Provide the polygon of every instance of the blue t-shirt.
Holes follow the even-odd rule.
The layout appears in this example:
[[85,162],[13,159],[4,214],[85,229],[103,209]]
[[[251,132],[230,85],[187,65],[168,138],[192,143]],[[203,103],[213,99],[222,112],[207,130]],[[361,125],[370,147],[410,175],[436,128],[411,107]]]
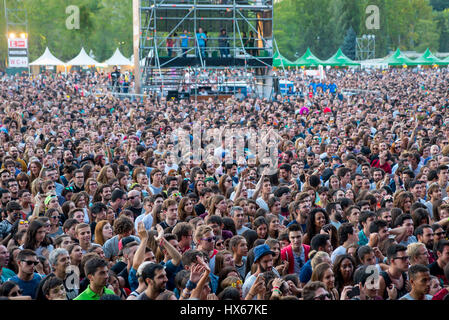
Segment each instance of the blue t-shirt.
[[185,47],[184,48],[188,47],[188,39],[189,39],[188,35],[184,34],[183,34],[180,36],[181,40],[181,47]]
[[299,278],[301,283],[308,283],[310,280],[313,272],[311,264],[311,259],[309,259],[300,270]]
[[31,296],[32,300],[36,298],[36,292],[40,282],[42,278],[38,273],[34,273],[33,279],[29,281],[24,281],[20,279],[17,275],[9,279],[12,281],[18,284],[23,293],[21,293],[25,296]]
[[203,47],[205,47],[205,41],[206,37],[205,33],[197,33],[196,36],[197,36],[198,46]]
[[171,259],[165,264],[165,269],[167,276],[168,281],[166,287],[167,285],[167,289],[173,291],[175,287],[175,282],[174,282],[176,274],[182,270],[184,269],[184,267],[181,262],[178,266],[176,266],[174,265]]

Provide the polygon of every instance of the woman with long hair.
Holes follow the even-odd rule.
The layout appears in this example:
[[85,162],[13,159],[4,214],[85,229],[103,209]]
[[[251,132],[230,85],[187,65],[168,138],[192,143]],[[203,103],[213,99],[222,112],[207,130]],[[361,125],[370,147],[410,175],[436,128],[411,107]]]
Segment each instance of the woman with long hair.
[[253,228],[257,233],[258,239],[267,239],[268,237],[268,224],[266,220],[263,216],[260,216],[254,220],[253,224]]
[[233,254],[231,251],[227,250],[223,250],[223,251],[218,252],[215,257],[215,261],[214,272],[215,275],[218,275],[221,270],[225,267],[235,267],[234,258],[233,259]]
[[31,192],[31,181],[29,176],[25,172],[21,172],[17,175],[16,180],[17,181],[19,186],[19,190],[27,190]]
[[197,215],[195,211],[193,202],[192,201],[189,197],[183,197],[180,201],[178,207],[178,220],[181,221],[186,221],[187,217],[191,216],[196,217]]
[[89,195],[87,192],[83,191],[82,192],[76,193],[72,196],[71,201],[73,201],[74,202],[76,207],[82,209],[84,213],[84,222],[89,223],[90,223],[89,218],[88,211],[89,199]]
[[411,214],[411,207],[414,202],[414,197],[412,193],[407,191],[403,191],[396,194],[395,194],[393,202],[393,207],[400,208],[404,213],[408,213]]
[[106,165],[101,169],[99,174],[97,177],[97,181],[102,184],[109,184],[112,179],[117,178],[113,169],[110,165]]
[[53,250],[53,246],[50,242],[48,238],[46,237],[47,233],[47,228],[51,225],[48,222],[48,226],[40,221],[36,219],[29,225],[26,235],[24,244],[22,249],[30,249],[36,252],[36,254],[44,256],[48,258],[49,254]]
[[221,176],[218,183],[218,187],[222,195],[225,196],[227,192],[228,189],[232,187],[232,179],[229,175],[225,174]]
[[311,240],[316,234],[320,234],[320,232],[323,226],[330,223],[329,217],[324,209],[313,209],[309,214],[306,224],[306,232],[303,239],[303,244],[310,245]]
[[280,226],[279,217],[275,215],[271,214],[267,214],[266,216],[266,220],[268,224],[268,236],[271,238],[277,239],[279,235],[280,230]]
[[103,246],[106,241],[113,237],[113,230],[108,220],[100,220],[96,225],[94,235],[94,242],[98,244]]
[[340,295],[344,287],[349,286],[353,286],[354,284],[353,276],[356,268],[356,264],[355,260],[353,256],[349,254],[338,255],[335,261],[333,267],[333,271],[335,278],[335,287]]
[[126,193],[128,190],[129,176],[127,173],[120,171],[119,171],[116,176],[116,179],[117,177],[119,183],[119,187],[125,191]]
[[311,278],[311,281],[320,281],[324,283],[326,287],[328,292],[332,295],[332,300],[339,300],[339,294],[336,288],[335,287],[335,277],[333,272],[332,267],[329,263],[325,262],[321,262],[323,263],[318,264],[313,270]]
[[85,182],[84,188],[87,193],[89,196],[89,202],[91,202],[93,198],[98,187],[98,182],[93,178],[88,178]]
[[233,256],[234,264],[238,271],[241,278],[245,280],[246,272],[246,261],[248,252],[248,248],[246,240],[243,236],[238,235],[234,235],[230,240],[229,243],[229,247],[233,254]]
[[225,217],[227,212],[227,203],[225,197],[221,195],[218,195],[211,197],[210,202],[208,208],[208,214],[209,216],[214,215],[218,215],[222,217]]
[[37,178],[39,177],[41,169],[42,169],[42,163],[39,161],[33,161],[29,164],[29,168],[28,174],[30,178],[30,182],[32,182]]

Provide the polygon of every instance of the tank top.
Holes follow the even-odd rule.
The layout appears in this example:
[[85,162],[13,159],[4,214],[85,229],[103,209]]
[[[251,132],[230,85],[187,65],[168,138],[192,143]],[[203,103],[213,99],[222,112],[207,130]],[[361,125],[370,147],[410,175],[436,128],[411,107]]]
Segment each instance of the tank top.
[[[401,289],[396,288],[397,290],[397,296],[396,300],[398,300],[403,296],[408,293],[408,292],[406,288],[405,282],[407,279],[407,274],[404,272],[402,272],[403,281],[403,285]],[[387,288],[392,282],[392,281],[389,275],[386,271],[381,271],[380,274],[384,279],[386,287]],[[388,293],[386,288],[383,295],[384,300],[388,298]]]

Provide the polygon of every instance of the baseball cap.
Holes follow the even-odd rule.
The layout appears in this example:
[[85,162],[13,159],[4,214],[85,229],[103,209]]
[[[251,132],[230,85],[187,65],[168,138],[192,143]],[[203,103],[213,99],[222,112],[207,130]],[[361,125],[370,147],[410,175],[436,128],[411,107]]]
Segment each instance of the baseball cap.
[[126,237],[125,237],[120,240],[119,239],[118,246],[120,252],[126,245],[127,244],[131,242],[136,241],[136,239],[130,236]]
[[269,246],[266,244],[262,244],[257,246],[254,248],[254,262],[257,262],[259,259],[268,254],[274,255],[275,254],[274,252],[270,250]]

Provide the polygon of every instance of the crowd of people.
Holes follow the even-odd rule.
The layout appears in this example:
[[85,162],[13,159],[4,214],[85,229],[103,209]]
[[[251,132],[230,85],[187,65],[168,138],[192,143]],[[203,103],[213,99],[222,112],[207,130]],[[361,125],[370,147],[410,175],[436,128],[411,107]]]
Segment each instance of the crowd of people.
[[[0,295],[2,299],[72,300],[448,300],[449,272],[449,142],[449,73],[447,69],[413,69],[359,70],[331,69],[323,82],[304,77],[301,71],[287,70],[283,76],[304,90],[303,95],[277,96],[270,100],[249,96],[243,99],[192,101],[167,101],[165,97],[119,98],[109,93],[101,95],[84,95],[84,90],[106,85],[111,79],[105,74],[78,75],[0,76],[0,210]],[[276,164],[269,164],[249,147],[248,130],[266,130],[276,137]],[[211,149],[212,141],[201,141],[198,145],[202,159],[192,153],[182,154],[180,130],[192,141],[197,124],[204,130],[215,128],[223,134]],[[235,147],[223,133],[237,131],[245,146],[244,153],[236,157]],[[357,94],[345,95],[345,89],[358,89]]]

